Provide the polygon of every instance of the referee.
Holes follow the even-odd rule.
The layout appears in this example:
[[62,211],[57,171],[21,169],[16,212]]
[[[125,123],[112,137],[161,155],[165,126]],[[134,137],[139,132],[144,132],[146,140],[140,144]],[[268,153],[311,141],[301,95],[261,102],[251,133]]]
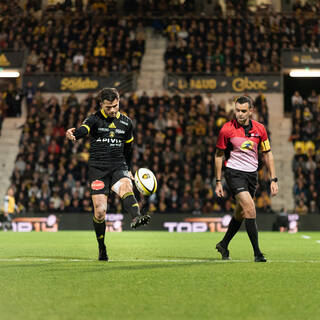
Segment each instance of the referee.
[[278,192],[277,178],[275,172],[273,156],[265,127],[260,123],[250,119],[253,110],[253,106],[251,98],[246,96],[240,96],[235,103],[235,119],[224,124],[219,133],[215,157],[216,183],[215,191],[218,197],[223,197],[222,174],[223,159],[226,158],[224,163],[225,167],[224,177],[228,186],[236,200],[236,205],[235,212],[224,238],[215,247],[221,255],[223,260],[230,260],[229,254],[228,245],[241,226],[243,220],[245,220],[245,226],[253,248],[255,262],[266,262],[266,259],[260,250],[258,240],[258,232],[256,222],[256,211],[253,199],[255,194],[257,182],[258,157],[259,149],[263,152],[263,159],[270,173],[271,179],[271,195],[275,196]]
[[131,215],[133,219],[131,225],[132,229],[149,223],[150,219],[150,215],[141,215],[138,203],[134,195],[132,181],[133,177],[130,169],[132,156],[133,128],[131,119],[119,112],[119,105],[120,99],[118,91],[114,88],[104,88],[98,94],[97,98],[100,110],[86,118],[83,123],[79,128],[71,128],[67,130],[66,135],[68,139],[75,141],[84,137],[90,134],[89,183],[94,209],[93,223],[99,247],[99,260],[109,261],[104,241],[106,228],[105,219],[107,208],[107,199],[110,189],[121,197],[124,209]]

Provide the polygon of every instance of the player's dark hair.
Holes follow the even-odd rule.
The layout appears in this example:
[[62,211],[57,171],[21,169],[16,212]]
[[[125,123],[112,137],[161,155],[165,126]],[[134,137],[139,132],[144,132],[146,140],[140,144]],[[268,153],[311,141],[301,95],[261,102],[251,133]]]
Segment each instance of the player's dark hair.
[[115,99],[119,100],[119,94],[116,88],[103,88],[103,89],[99,91],[97,97],[97,101],[99,105],[105,100],[110,101],[108,102],[113,102]]
[[235,102],[236,103],[243,104],[248,103],[249,107],[249,109],[253,108],[253,103],[252,99],[248,96],[241,96],[237,98]]

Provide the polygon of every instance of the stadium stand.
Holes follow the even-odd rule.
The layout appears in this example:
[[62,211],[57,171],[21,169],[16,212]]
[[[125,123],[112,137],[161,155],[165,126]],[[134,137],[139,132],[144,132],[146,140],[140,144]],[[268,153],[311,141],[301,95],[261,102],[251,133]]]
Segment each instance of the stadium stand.
[[[193,97],[176,95],[150,96],[144,93],[139,97],[133,93],[121,99],[121,110],[134,120],[135,138],[133,163],[134,171],[139,167],[149,167],[156,173],[160,191],[148,199],[150,211],[159,213],[180,212],[199,214],[214,212],[232,212],[234,202],[228,192],[224,199],[217,199],[214,195],[214,175],[213,160],[217,135],[222,125],[233,116],[233,110],[226,112],[226,105],[223,101],[217,104],[199,95]],[[16,199],[21,211],[34,212],[85,212],[90,210],[91,200],[87,188],[87,167],[89,143],[86,139],[78,141],[75,145],[65,139],[65,129],[75,126],[79,126],[87,114],[94,112],[96,106],[94,97],[90,95],[80,103],[74,94],[64,98],[61,105],[55,97],[45,100],[38,90],[30,105],[27,119],[20,142],[20,149],[11,181],[16,191]],[[257,210],[270,213],[270,200],[268,194],[268,177],[264,168],[259,173],[260,183],[257,192]],[[264,95],[260,94],[255,101],[259,113],[255,114],[255,119],[268,123],[267,103]],[[121,204],[118,198],[110,197],[110,211],[121,212]]]
[[28,11],[27,15],[13,5],[2,4],[3,16],[0,22],[0,49],[28,50],[29,54],[27,60],[26,73],[91,73],[105,76],[112,72],[118,72],[125,73],[139,70],[145,47],[145,36],[144,27],[140,21],[136,18],[123,19],[113,15],[101,15],[102,8],[95,9],[96,2],[86,11],[78,10],[75,15],[69,7],[58,4],[50,7],[45,11]]
[[295,211],[301,215],[309,213],[320,213],[320,125],[320,95],[313,89],[311,93],[303,98],[297,90],[292,97],[292,130],[290,139],[294,145],[295,155],[292,163],[295,179],[293,191],[295,202]]
[[244,72],[249,74],[260,73],[279,72],[281,68],[281,50],[299,48],[311,52],[319,49],[319,37],[317,36],[319,28],[319,21],[315,12],[305,16],[298,13],[291,15],[262,13],[258,11],[250,14],[246,11],[246,20],[241,15],[242,9],[240,1],[234,8],[235,15],[229,10],[230,16],[213,18],[206,16],[202,17],[182,18],[178,17],[167,19],[164,30],[168,40],[168,44],[164,58],[166,63],[166,71],[174,73],[218,73],[228,76],[237,75]]

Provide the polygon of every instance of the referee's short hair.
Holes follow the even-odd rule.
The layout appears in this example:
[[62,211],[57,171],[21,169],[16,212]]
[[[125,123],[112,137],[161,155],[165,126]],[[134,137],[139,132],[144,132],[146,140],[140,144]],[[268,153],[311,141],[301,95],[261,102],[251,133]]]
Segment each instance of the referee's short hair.
[[115,88],[104,88],[98,92],[97,99],[98,104],[100,104],[105,100],[110,101],[108,102],[113,102],[115,99],[119,100],[119,94],[117,89]]
[[252,99],[248,96],[241,96],[237,98],[235,102],[236,105],[236,103],[243,104],[248,103],[249,109],[253,108],[253,103]]

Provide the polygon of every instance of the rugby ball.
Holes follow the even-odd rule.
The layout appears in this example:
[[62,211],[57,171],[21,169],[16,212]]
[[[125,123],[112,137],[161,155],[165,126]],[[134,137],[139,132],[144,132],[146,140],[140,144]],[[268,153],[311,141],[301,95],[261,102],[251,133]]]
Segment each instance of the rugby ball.
[[136,172],[134,178],[135,184],[137,188],[140,193],[146,196],[149,196],[157,191],[157,181],[155,176],[152,171],[146,168],[139,168]]

